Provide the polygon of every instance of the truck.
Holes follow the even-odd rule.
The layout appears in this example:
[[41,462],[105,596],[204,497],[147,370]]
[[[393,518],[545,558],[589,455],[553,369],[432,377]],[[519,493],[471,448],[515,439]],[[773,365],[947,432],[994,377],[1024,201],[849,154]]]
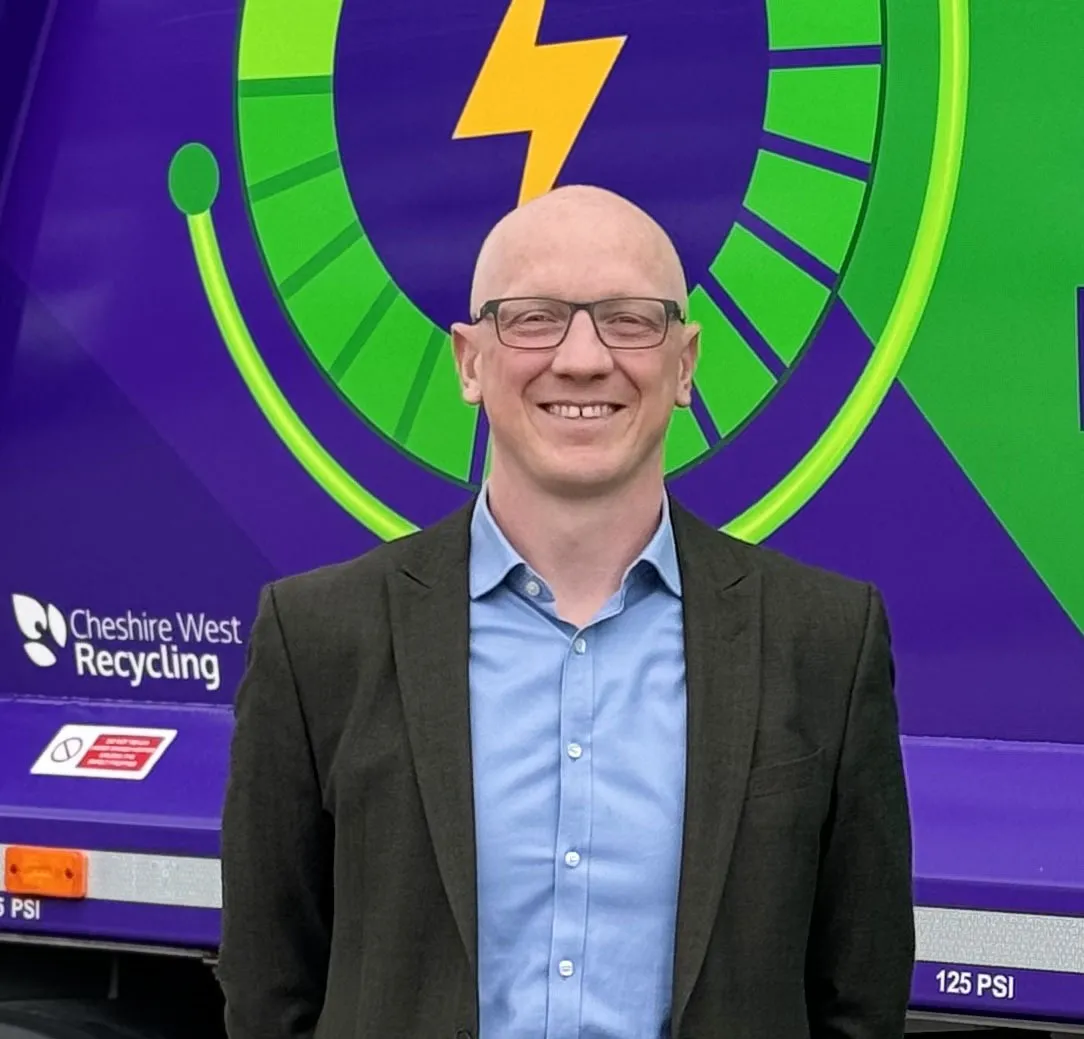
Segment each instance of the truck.
[[221,909],[219,834],[236,690],[261,586],[282,576],[348,558],[436,521],[477,494],[487,473],[486,417],[460,401],[448,328],[466,314],[472,260],[486,230],[503,212],[557,184],[591,183],[615,190],[649,211],[673,237],[684,262],[702,345],[692,406],[675,414],[664,449],[670,491],[696,514],[732,535],[878,585],[888,606],[913,831],[917,950],[909,1030],[1008,1028],[1051,1036],[1084,1032],[1084,211],[1080,201],[1083,7],[1077,0],[983,4],[971,0],[395,0],[0,1],[0,968],[0,1038],[221,1035],[214,973]]

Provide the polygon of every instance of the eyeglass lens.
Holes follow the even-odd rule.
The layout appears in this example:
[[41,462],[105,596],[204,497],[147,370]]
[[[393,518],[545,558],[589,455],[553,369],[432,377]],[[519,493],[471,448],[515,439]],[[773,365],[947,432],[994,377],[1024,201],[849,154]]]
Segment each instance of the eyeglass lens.
[[[613,348],[647,348],[661,344],[667,332],[668,317],[665,305],[660,300],[627,298],[597,301],[590,307],[597,333],[604,344]],[[539,298],[502,301],[496,310],[498,338],[507,345],[522,348],[549,348],[555,346],[565,337],[574,311],[571,305],[563,301]]]

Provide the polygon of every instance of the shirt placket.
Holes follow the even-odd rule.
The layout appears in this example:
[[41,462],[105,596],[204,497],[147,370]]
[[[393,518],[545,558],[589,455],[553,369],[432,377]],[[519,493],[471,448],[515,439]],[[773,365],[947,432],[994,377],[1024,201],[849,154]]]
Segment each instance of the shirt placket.
[[546,1039],[576,1039],[579,1033],[585,961],[591,810],[591,759],[594,664],[593,632],[580,630],[570,640],[562,676],[560,719],[560,771],[558,818],[554,870],[554,913],[549,971],[549,992]]

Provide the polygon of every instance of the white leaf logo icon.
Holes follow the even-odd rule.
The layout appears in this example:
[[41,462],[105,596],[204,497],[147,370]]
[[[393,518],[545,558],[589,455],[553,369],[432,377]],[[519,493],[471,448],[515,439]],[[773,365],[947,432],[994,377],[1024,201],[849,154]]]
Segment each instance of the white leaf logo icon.
[[18,594],[12,594],[12,600],[16,622],[25,637],[32,640],[39,640],[44,632],[48,627],[48,620],[45,608],[36,600],[29,596]]
[[24,645],[25,651],[33,662],[41,667],[48,667],[54,665],[57,660],[56,655],[47,647],[39,642],[30,642]]

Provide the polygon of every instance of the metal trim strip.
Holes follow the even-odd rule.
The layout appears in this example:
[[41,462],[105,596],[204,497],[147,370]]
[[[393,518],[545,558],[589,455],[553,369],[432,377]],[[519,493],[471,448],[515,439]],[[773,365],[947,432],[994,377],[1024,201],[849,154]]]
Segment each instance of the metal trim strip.
[[[220,863],[218,859],[180,856],[141,854],[105,851],[87,851],[87,899],[189,908],[222,909],[222,897]],[[0,859],[8,846],[0,844]]]
[[1084,918],[966,909],[915,907],[917,961],[1079,974],[1084,974]]

